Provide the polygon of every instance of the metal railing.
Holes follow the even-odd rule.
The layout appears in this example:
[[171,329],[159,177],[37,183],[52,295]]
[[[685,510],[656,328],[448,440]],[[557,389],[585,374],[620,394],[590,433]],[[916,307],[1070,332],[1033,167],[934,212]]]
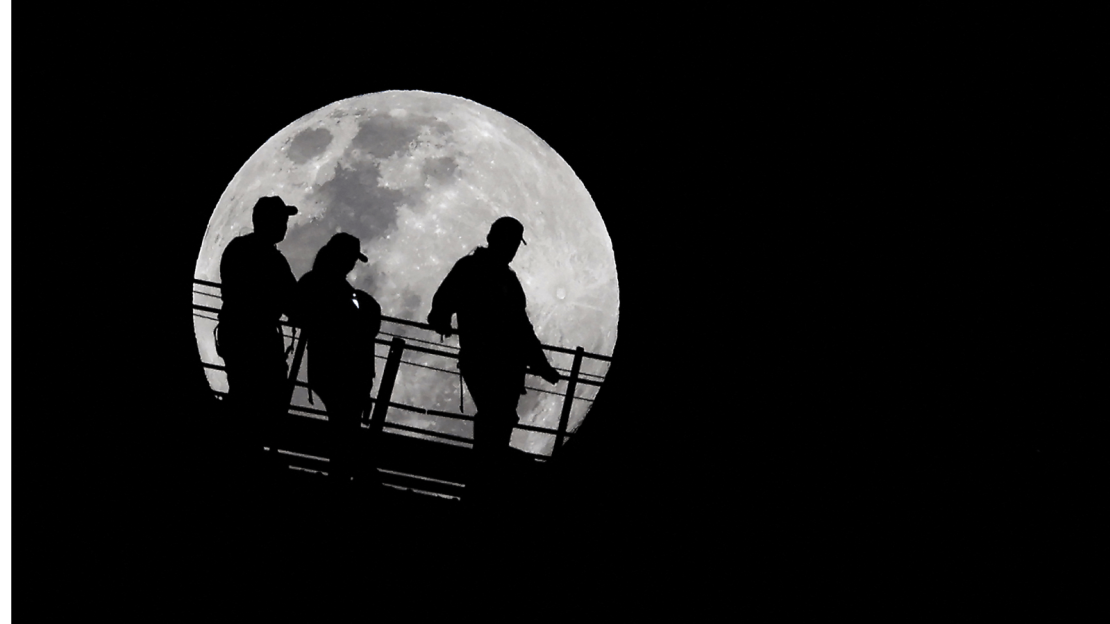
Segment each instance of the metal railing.
[[[386,361],[377,388],[377,395],[370,398],[370,404],[364,414],[363,427],[376,432],[391,429],[449,443],[468,445],[472,440],[460,436],[386,421],[386,415],[391,408],[434,417],[473,422],[475,416],[454,413],[399,403],[392,400],[397,375],[401,364],[430,369],[455,376],[457,372],[402,359],[406,352],[422,353],[458,360],[457,348],[416,337],[381,331],[375,343],[389,347],[387,356],[374,355]],[[551,457],[555,456],[566,440],[573,435],[568,426],[574,401],[592,401],[592,398],[576,396],[578,385],[600,387],[605,376],[583,372],[582,363],[588,359],[611,363],[611,356],[587,352],[580,346],[573,349],[543,344],[544,351],[573,355],[570,370],[557,368],[567,384],[566,392],[560,393],[526,386],[529,390],[563,396],[558,426],[554,428],[517,424],[515,429],[555,435]],[[296,387],[309,388],[299,377],[306,343],[290,322],[282,320],[283,332],[289,330],[285,337],[290,340],[294,355],[289,374],[290,388],[289,414],[314,418],[326,418],[326,411],[294,404],[292,400]],[[194,279],[194,293],[220,301],[220,283]],[[414,328],[429,332],[429,337],[438,336],[431,326],[425,323],[382,315],[382,323]],[[193,302],[193,315],[216,322],[220,307],[203,305]],[[211,362],[201,362],[207,369],[224,370],[224,366]],[[212,288],[218,292],[201,292],[196,286]]]

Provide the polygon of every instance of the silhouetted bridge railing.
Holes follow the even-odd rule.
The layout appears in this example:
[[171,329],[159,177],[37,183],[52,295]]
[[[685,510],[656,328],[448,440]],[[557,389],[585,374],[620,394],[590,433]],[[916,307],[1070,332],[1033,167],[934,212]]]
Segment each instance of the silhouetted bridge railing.
[[[434,370],[457,376],[455,371],[403,360],[405,352],[421,353],[458,360],[458,348],[411,336],[403,336],[382,330],[375,342],[388,347],[387,356],[374,355],[386,362],[378,379],[376,392],[363,416],[362,427],[376,439],[372,455],[385,484],[426,494],[455,497],[460,494],[466,477],[460,477],[459,464],[465,464],[471,439],[462,436],[386,421],[390,409],[439,418],[473,422],[475,416],[398,403],[392,400],[396,378],[401,364]],[[291,468],[311,473],[326,472],[326,445],[322,442],[318,425],[313,430],[309,422],[328,419],[325,410],[293,403],[295,387],[308,389],[308,384],[300,379],[305,344],[296,328],[285,319],[282,324],[293,349],[293,359],[289,372],[290,390],[289,413],[285,436],[277,451],[289,460]],[[542,344],[544,351],[573,355],[570,369],[556,367],[566,384],[565,392],[559,393],[532,387],[527,388],[539,393],[562,395],[561,410],[558,425],[554,428],[517,424],[516,429],[554,435],[553,458],[573,432],[567,430],[574,401],[593,401],[587,397],[575,396],[578,386],[600,386],[604,377],[582,371],[584,359],[612,362],[611,356],[589,353],[580,346],[574,349]],[[194,294],[220,301],[220,283],[194,279]],[[438,336],[429,324],[382,315],[382,323],[411,327]],[[220,308],[193,302],[194,316],[215,322]],[[513,454],[523,464],[547,461],[547,456],[521,452]],[[214,362],[201,362],[206,369],[223,371],[225,367]],[[216,292],[201,292],[196,286],[212,288]],[[225,393],[214,390],[215,395],[222,400]]]

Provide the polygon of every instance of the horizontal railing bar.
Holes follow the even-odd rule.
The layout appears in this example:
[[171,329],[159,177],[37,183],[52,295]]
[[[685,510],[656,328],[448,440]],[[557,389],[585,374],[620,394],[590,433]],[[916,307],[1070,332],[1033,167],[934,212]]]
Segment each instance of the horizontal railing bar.
[[[464,490],[466,485],[406,473],[386,470],[376,466],[375,470],[382,475],[382,485],[399,490],[457,500],[459,490]],[[287,467],[296,471],[319,475],[323,477],[327,475],[326,466],[318,466],[318,470],[292,464]],[[299,459],[330,463],[327,458],[321,458],[299,454],[286,452],[279,450],[279,453]],[[432,487],[439,486],[456,492],[456,495],[430,490],[424,490],[413,486],[416,484],[427,484],[426,487]],[[399,478],[400,484],[396,482]]]
[[[422,482],[413,477],[402,474],[395,475],[389,475],[394,479],[401,479],[404,485],[391,482],[386,479],[382,479],[382,485],[398,491],[409,492],[420,495],[452,500],[459,500],[459,496],[441,492],[421,489],[410,484]],[[288,468],[293,471],[315,475],[322,479],[327,477],[328,473],[323,470],[315,470],[291,464]],[[462,487],[455,487],[454,489],[462,489]]]
[[[202,362],[202,366],[206,368],[217,370],[226,371],[226,366],[217,364],[207,363]],[[308,384],[304,382],[298,380],[294,382],[295,386],[304,388],[308,389]],[[217,391],[217,393],[223,395],[227,393],[221,393]]]
[[443,373],[453,375],[457,375],[458,371],[456,370],[454,371],[422,364],[405,360],[401,360],[401,364],[432,370]]
[[279,448],[275,449],[278,454],[321,462],[330,463],[328,458],[309,455],[295,452],[284,449]]
[[[387,322],[409,326],[434,332],[435,331],[430,324],[384,315],[382,315],[381,320]],[[576,350],[557,346],[540,344],[545,350],[574,355]],[[612,356],[584,352],[583,357],[604,361],[612,362]],[[194,278],[194,283],[199,283],[210,286],[220,288],[220,284]],[[201,309],[208,311],[218,312],[218,309],[204,307],[197,304],[193,304],[194,308]],[[458,335],[457,329],[453,331]],[[282,324],[288,324],[286,321]]]
[[[215,313],[218,315],[221,310],[218,308],[214,308],[193,303],[192,305],[194,310],[199,310],[207,312]],[[278,324],[284,327],[294,328],[295,326],[287,320],[279,320]],[[287,334],[282,334],[287,338],[292,337]],[[218,320],[218,318],[214,320]]]
[[444,498],[452,500],[459,500],[459,496],[454,496],[438,492],[423,490],[417,488],[404,486],[383,482],[383,486],[407,492],[410,492],[426,496],[431,496],[439,498]]
[[[458,415],[451,413],[390,402],[390,407],[396,407],[408,411],[428,415],[439,416],[458,420],[473,421],[475,417],[466,415]],[[526,389],[558,396],[564,396],[563,394],[541,389],[526,386]],[[218,370],[226,370],[225,366],[214,364],[202,363],[202,367]],[[575,395],[574,400],[593,402],[591,398]],[[308,384],[299,380],[295,382],[295,386],[308,389]],[[300,409],[309,412],[311,408],[303,408],[291,405],[291,409]],[[311,413],[326,415],[326,412],[312,409]],[[579,379],[579,384],[590,382]],[[554,428],[552,430],[543,433],[555,433]],[[449,374],[457,374],[450,371],[443,371]],[[225,394],[214,390],[217,394],[224,395]],[[372,404],[376,399],[370,398]],[[590,385],[601,385],[596,382]]]
[[382,315],[380,319],[384,322],[390,322],[426,330],[434,332],[435,331],[430,324],[384,315]]
[[[534,432],[554,435],[557,434],[557,429],[551,429],[522,424],[515,424],[513,429],[521,429]],[[563,435],[573,436],[573,432],[568,432]]]
[[[455,414],[431,409],[421,408],[393,402],[389,402],[389,407],[396,408],[415,413],[471,422],[475,421],[475,416],[466,414]],[[513,427],[541,433],[552,434],[557,433],[557,429],[551,428],[551,429],[522,424],[518,424]],[[573,435],[573,432],[567,432],[567,435]],[[419,430],[424,433],[427,430]],[[391,423],[386,422],[387,426]]]
[[465,487],[463,483],[458,483],[412,474],[379,468],[377,470],[381,473],[396,476],[407,477],[436,483],[446,485],[460,487]]
[[[587,378],[593,378],[598,381],[603,381],[605,376],[585,372],[580,370],[578,373],[578,378],[580,381],[585,380],[590,380]],[[558,367],[552,367],[561,373],[563,373],[563,377],[569,378],[570,369]]]
[[[472,439],[387,421],[382,425],[386,429],[403,430],[431,437],[454,441],[471,445],[474,443]],[[389,407],[394,407],[408,411],[463,420],[473,420],[474,416],[466,415],[459,416],[435,410],[425,410],[391,402]],[[549,429],[521,424],[516,424],[514,428],[553,435],[558,432],[554,429]],[[308,459],[327,461],[326,459],[294,452],[283,449],[276,449],[279,453]],[[291,409],[318,414],[326,417],[326,412],[319,410],[291,405]],[[528,455],[541,461],[546,461],[549,457],[524,451]],[[574,432],[568,431],[563,434],[568,437],[575,436]],[[215,395],[224,396],[228,393],[213,391]],[[363,429],[368,428],[364,424]]]
[[[389,407],[395,407],[402,410],[419,414],[473,422],[476,418],[472,415],[462,414],[458,415],[441,411],[414,407],[391,402]],[[312,415],[327,417],[326,411],[313,408],[291,405],[289,409]],[[513,427],[540,433],[551,434],[557,433],[557,429],[552,429],[530,425],[518,424]],[[468,438],[455,438],[450,435],[423,429],[411,429],[411,431],[468,442],[473,441]],[[407,426],[387,421],[383,426],[390,427],[406,428]],[[573,436],[575,432],[565,432],[566,436]],[[582,400],[591,400],[578,397],[574,398]],[[363,428],[368,427],[363,424]]]
[[392,337],[399,337],[406,340],[406,342],[410,341],[414,341],[431,345],[434,347],[440,346],[458,351],[459,348],[451,345],[436,342],[399,334],[383,331],[379,331],[380,334]]
[[[401,363],[431,369],[448,374],[454,375],[458,372],[444,369],[440,369],[405,361]],[[596,381],[578,378],[578,383],[600,387],[602,383]],[[562,393],[536,388],[528,387],[527,389],[559,396],[563,396]],[[225,366],[207,363],[202,363],[202,366],[217,370],[226,370]],[[297,386],[307,388],[307,383],[299,381],[295,382]],[[586,397],[581,397],[576,395],[575,398],[592,402],[594,400]],[[529,369],[527,373],[534,376],[538,376]],[[375,356],[379,359],[384,359],[385,356]],[[564,375],[563,382],[568,379]],[[407,350],[412,347],[406,347]],[[390,343],[382,343],[387,345]]]
[[549,390],[525,386],[525,389],[537,392],[544,394],[548,394],[554,396],[565,397],[565,393],[561,393]]
[[408,431],[438,438],[448,439],[466,443],[473,444],[472,439],[439,432],[431,431],[397,423],[387,422],[383,423],[383,428],[390,428]]
[[[383,424],[383,428],[389,429],[390,428],[408,431],[437,438],[447,439],[468,444],[472,447],[474,439],[461,437],[399,424],[395,423],[387,422]],[[554,435],[555,431],[548,431],[525,425],[517,425],[514,428],[530,430]],[[548,458],[548,456],[522,451],[531,457],[545,462]],[[565,435],[574,435],[569,432]]]
[[[545,394],[549,394],[555,396],[561,397],[565,397],[565,393],[548,390],[527,386],[525,386],[525,389]],[[575,400],[579,400],[591,402],[595,401],[593,399],[576,395],[574,397]]]
[[383,485],[401,488],[412,491],[426,491],[437,492],[441,495],[456,498],[465,490],[465,485],[446,482],[440,482],[402,473],[393,473],[376,468],[377,476]]
[[[405,351],[413,351],[435,355],[439,355],[453,359],[459,359],[458,353],[450,353],[422,347],[406,344]],[[405,364],[424,368],[428,368],[449,374],[457,374],[457,371],[453,371],[431,367],[430,366],[407,361],[401,361]],[[580,378],[577,383],[596,386],[601,386],[603,382]],[[381,339],[376,339],[375,343],[386,345],[391,344]],[[529,368],[526,372],[532,375],[539,376]],[[383,360],[385,356],[375,356]],[[563,380],[568,379],[564,374]],[[549,392],[542,390],[540,392]]]
[[[442,351],[414,345],[406,344],[405,347],[405,351],[413,351],[435,355],[439,355],[455,359],[458,359],[459,355],[456,353]],[[387,341],[383,344],[389,344]]]
[[[430,345],[426,347],[410,343],[405,345],[404,349],[459,360],[458,349],[452,345],[444,345],[440,348],[431,348],[436,346],[434,342],[410,336],[402,336],[381,331],[382,337],[375,339],[374,343],[390,347],[394,341],[382,339],[388,337],[399,338]],[[472,445],[472,439],[392,422],[386,422],[381,425],[388,429],[413,433],[430,439],[457,444]],[[474,422],[474,415],[458,414],[390,402],[387,406],[414,413],[449,419]],[[612,357],[548,345],[540,345],[544,350],[588,357],[593,359],[612,362]],[[327,418],[327,411],[290,404],[289,410],[299,417]],[[580,371],[576,381],[585,385],[600,387],[605,376]],[[435,331],[427,324],[383,315],[382,321],[413,327],[427,331]],[[558,429],[519,424],[514,428],[551,435],[558,435]],[[452,375],[454,371],[409,361],[401,361],[407,365],[421,367]],[[220,309],[193,303],[194,310],[219,314]],[[281,321],[281,326],[293,328],[293,334],[283,334],[283,338],[295,340],[297,328],[287,321]],[[565,396],[565,394],[538,388],[526,387],[526,389],[555,396]],[[226,371],[226,366],[202,363],[207,368]],[[219,284],[197,279],[197,283],[219,288]],[[561,372],[562,381],[571,381],[564,369],[555,368]],[[571,398],[593,402],[591,398],[576,395]],[[294,385],[307,388],[308,384],[295,379]],[[204,293],[194,290],[195,295],[218,297],[209,293]],[[199,314],[194,313],[195,317],[219,321]],[[215,392],[216,396],[226,396],[226,393]],[[537,375],[532,370],[528,369],[526,374]],[[379,359],[386,358],[374,354]],[[596,377],[598,381],[586,377]],[[545,456],[536,455],[539,459]]]
[[[327,417],[326,411],[313,408],[304,407],[291,405],[289,409],[298,411],[303,412],[310,415],[316,415],[318,416]],[[299,414],[293,414],[299,416]]]
[[458,420],[474,422],[474,416],[465,414],[455,414],[432,409],[418,407],[392,402],[390,402],[388,407],[401,409],[406,411],[425,415],[438,416]]
[[[455,414],[438,410],[432,410],[412,405],[390,401],[390,407],[396,407],[396,409],[428,416],[438,416],[458,421],[474,422],[474,416],[470,414]],[[557,433],[558,430],[523,424],[516,424],[516,428],[539,433]],[[298,405],[290,405],[290,409],[308,413],[326,416],[328,412]],[[203,364],[209,368],[222,370],[223,366],[216,364]],[[212,393],[225,397],[228,393],[213,389]],[[575,395],[575,399],[583,401],[593,401],[583,396]],[[435,432],[429,433],[425,430],[412,430],[430,435],[442,435]],[[305,388],[306,384],[297,381],[297,384]],[[574,435],[574,432],[567,431],[565,435]],[[393,424],[386,422],[384,426],[393,426]],[[377,401],[371,397],[370,403]],[[447,436],[451,434],[441,434]],[[471,441],[467,439],[463,442]]]
[[[391,322],[419,328],[429,331],[434,332],[435,330],[431,325],[424,323],[382,315],[382,322]],[[556,346],[541,344],[541,347],[546,350],[564,353],[574,355],[577,350]],[[612,361],[611,356],[584,352],[584,357],[606,361]],[[406,345],[406,350],[411,349],[417,349],[417,347]],[[453,330],[456,336],[459,331]]]
[[[456,436],[449,434],[417,428],[397,423],[387,422],[382,425],[387,428],[392,428],[410,431],[440,438],[449,439],[461,442],[472,443],[471,439]],[[293,406],[290,409],[318,414],[325,417],[327,416],[326,412],[309,408],[305,408]],[[369,425],[363,424],[361,428],[367,429]]]

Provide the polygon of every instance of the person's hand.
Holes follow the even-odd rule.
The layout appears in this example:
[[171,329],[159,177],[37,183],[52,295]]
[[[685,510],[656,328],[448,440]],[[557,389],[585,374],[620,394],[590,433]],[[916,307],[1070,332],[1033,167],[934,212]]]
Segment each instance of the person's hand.
[[453,335],[453,332],[451,326],[450,316],[444,318],[443,315],[432,313],[428,317],[428,322],[432,329],[443,337],[449,337]]
[[540,376],[545,380],[554,385],[558,383],[562,378],[558,371],[550,366],[540,372]]

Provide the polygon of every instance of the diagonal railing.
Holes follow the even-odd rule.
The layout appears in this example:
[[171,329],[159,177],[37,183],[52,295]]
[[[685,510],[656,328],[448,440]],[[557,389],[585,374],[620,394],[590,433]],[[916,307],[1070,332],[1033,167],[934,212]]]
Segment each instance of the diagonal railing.
[[[377,432],[390,429],[412,433],[446,443],[468,445],[472,440],[461,436],[385,421],[390,408],[434,417],[473,422],[474,415],[459,414],[399,403],[392,400],[397,373],[402,364],[430,369],[452,375],[456,372],[402,359],[407,352],[428,354],[458,360],[457,349],[428,340],[382,331],[375,342],[388,347],[384,369],[378,385],[376,396],[372,396],[367,410],[364,414],[363,426]],[[575,394],[579,385],[601,386],[604,376],[583,372],[582,363],[588,359],[611,363],[611,356],[587,352],[580,346],[573,349],[546,344],[541,346],[545,351],[573,355],[571,369],[557,369],[567,384],[566,392],[560,393],[533,387],[527,389],[547,394],[560,394],[563,398],[558,425],[554,428],[517,424],[515,429],[555,435],[551,457],[555,456],[564,443],[574,433],[567,430],[574,401],[593,401]],[[326,418],[326,411],[294,404],[292,398],[296,387],[308,388],[307,384],[299,379],[306,343],[301,332],[286,320],[281,325],[291,331],[285,337],[292,340],[294,355],[290,370],[290,413],[313,418]],[[211,298],[217,303],[221,300],[219,283],[194,278],[194,293]],[[430,335],[437,335],[429,324],[382,315],[382,322],[428,331]],[[216,322],[220,308],[212,305],[204,305],[193,302],[193,315]],[[205,367],[214,370],[224,370],[224,366],[211,362],[201,362]],[[211,288],[217,292],[202,292],[196,286]]]

